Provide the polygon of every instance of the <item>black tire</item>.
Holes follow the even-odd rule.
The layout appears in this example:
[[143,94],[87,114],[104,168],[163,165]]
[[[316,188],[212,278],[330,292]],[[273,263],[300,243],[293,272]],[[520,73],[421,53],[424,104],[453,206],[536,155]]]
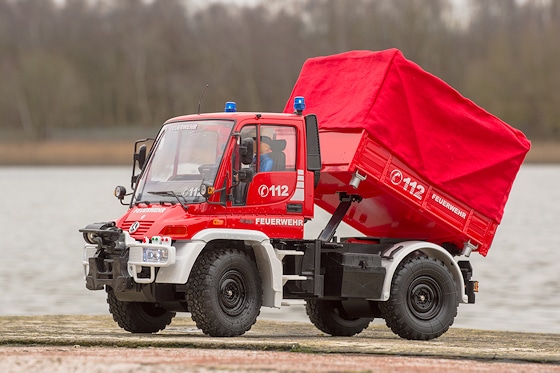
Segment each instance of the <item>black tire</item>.
[[340,301],[322,300],[306,300],[306,312],[311,322],[320,330],[332,336],[352,336],[358,334],[368,327],[373,318],[352,318],[348,316],[344,310]]
[[171,322],[176,313],[156,306],[152,303],[136,302],[127,302],[119,301],[114,294],[113,290],[109,288],[107,291],[107,301],[109,305],[109,310],[112,315],[114,321],[123,329],[132,333],[155,333],[166,328]]
[[403,262],[394,274],[389,300],[385,302],[379,302],[379,307],[388,327],[396,334],[403,338],[411,340],[430,340],[438,337],[447,331],[452,324],[457,313],[458,303],[457,289],[453,276],[443,262],[436,259],[425,257],[413,257]]
[[262,288],[260,276],[255,263],[248,254],[241,250],[228,248],[213,249],[204,251],[196,261],[190,275],[187,285],[187,302],[192,317],[198,328],[208,335],[216,337],[230,337],[242,335],[250,329],[258,317],[262,303]]

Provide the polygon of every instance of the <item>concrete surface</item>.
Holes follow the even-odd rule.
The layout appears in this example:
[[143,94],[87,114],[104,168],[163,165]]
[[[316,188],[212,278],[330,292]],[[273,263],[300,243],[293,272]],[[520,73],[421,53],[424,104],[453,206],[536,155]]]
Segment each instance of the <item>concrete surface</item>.
[[433,357],[451,359],[464,359],[540,363],[560,371],[560,334],[543,334],[476,330],[452,328],[440,338],[430,341],[410,341],[399,338],[383,325],[374,325],[355,337],[331,337],[320,332],[310,323],[260,321],[244,336],[233,338],[214,338],[204,335],[195,325],[189,317],[177,316],[167,329],[157,334],[131,334],[119,328],[110,316],[77,316],[18,316],[0,317],[0,346],[71,346],[94,347],[157,348],[184,348],[298,352],[321,354],[328,353]]

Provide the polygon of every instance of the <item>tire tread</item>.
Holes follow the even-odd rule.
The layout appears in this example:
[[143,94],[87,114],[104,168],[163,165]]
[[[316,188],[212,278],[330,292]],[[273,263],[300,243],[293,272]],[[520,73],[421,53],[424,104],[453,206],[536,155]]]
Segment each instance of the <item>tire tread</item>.
[[455,283],[452,275],[444,263],[436,258],[423,257],[414,257],[402,263],[395,273],[391,287],[391,292],[389,300],[384,302],[379,302],[379,307],[387,326],[396,334],[403,338],[411,340],[428,340],[436,338],[445,333],[453,323],[454,319],[457,315],[458,303],[458,299],[455,295],[450,315],[445,315],[444,319],[448,319],[449,322],[442,323],[441,319],[438,327],[427,333],[414,327],[410,321],[410,315],[408,315],[406,309],[400,302],[396,300],[402,288],[407,289],[408,285],[406,283],[407,277],[411,271],[418,271],[417,267],[432,266],[437,266],[449,279],[453,284],[453,289],[455,289]]

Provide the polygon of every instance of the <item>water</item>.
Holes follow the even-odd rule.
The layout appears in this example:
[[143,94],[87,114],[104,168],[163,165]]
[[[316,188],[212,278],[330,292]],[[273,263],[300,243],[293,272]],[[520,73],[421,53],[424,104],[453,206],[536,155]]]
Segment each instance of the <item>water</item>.
[[[0,315],[77,314],[108,314],[104,291],[89,291],[84,286],[81,262],[83,241],[78,229],[93,222],[115,219],[126,211],[111,194],[116,184],[128,185],[130,178],[130,167],[97,167],[83,168],[61,167],[39,167],[13,168],[0,168],[0,192],[2,197],[0,215],[0,285]],[[560,333],[560,302],[559,257],[560,237],[557,225],[560,212],[560,166],[528,165],[521,169],[509,199],[504,217],[487,258],[475,254],[471,256],[474,269],[474,278],[481,283],[476,304],[461,305],[454,326],[482,329]],[[290,306],[278,310],[262,309],[261,318],[300,321],[308,321],[302,306]],[[306,226],[306,236],[315,237],[325,222],[326,214],[321,215]],[[343,228],[336,234],[343,236],[350,233],[351,229]]]

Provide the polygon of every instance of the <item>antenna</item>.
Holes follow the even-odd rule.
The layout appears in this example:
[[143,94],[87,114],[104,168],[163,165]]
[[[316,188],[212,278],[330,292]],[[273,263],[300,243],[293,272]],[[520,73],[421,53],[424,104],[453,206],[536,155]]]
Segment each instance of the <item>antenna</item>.
[[205,92],[208,87],[208,84],[206,84],[201,93],[198,103],[198,107],[197,114],[200,114],[201,108],[201,102]]

